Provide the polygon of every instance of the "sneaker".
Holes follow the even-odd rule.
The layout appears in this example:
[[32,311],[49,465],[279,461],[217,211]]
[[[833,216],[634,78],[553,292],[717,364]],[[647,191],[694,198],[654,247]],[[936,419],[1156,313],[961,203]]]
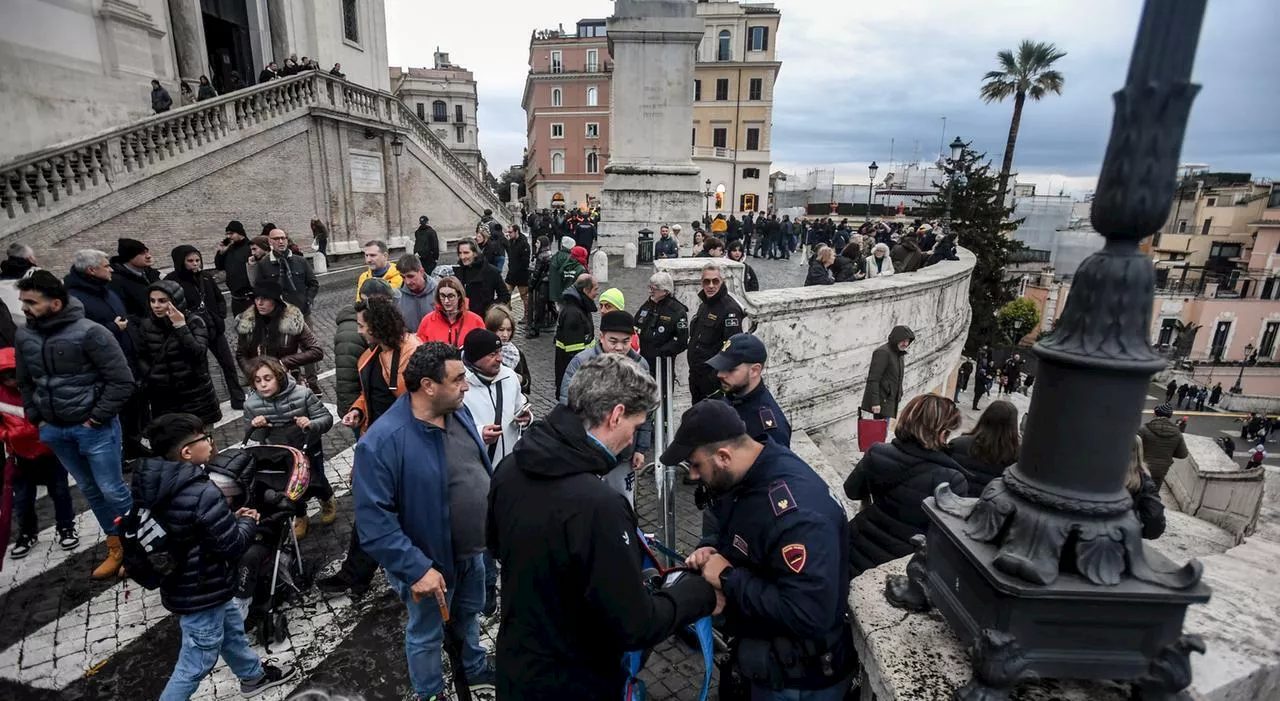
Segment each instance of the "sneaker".
[[9,556],[14,559],[22,559],[28,555],[38,540],[38,536],[34,534],[20,534],[12,548]]
[[74,526],[63,528],[58,528],[57,531],[59,546],[64,550],[71,550],[77,547],[80,542]]
[[267,690],[288,683],[298,676],[298,669],[288,664],[281,668],[268,664],[263,664],[263,675],[256,680],[252,681],[241,680],[240,687],[241,695],[246,698],[251,698],[258,695]]
[[482,613],[486,618],[495,615],[498,609],[498,591],[496,586],[488,586],[486,589],[486,596],[485,603],[483,607]]
[[485,668],[481,673],[467,676],[468,687],[472,694],[479,692],[494,692],[496,688],[496,678],[494,670],[490,664],[486,664]]
[[351,581],[339,572],[339,573],[318,579],[315,587],[322,593],[328,595],[337,595],[349,593],[352,598],[361,598],[368,590],[368,585]]

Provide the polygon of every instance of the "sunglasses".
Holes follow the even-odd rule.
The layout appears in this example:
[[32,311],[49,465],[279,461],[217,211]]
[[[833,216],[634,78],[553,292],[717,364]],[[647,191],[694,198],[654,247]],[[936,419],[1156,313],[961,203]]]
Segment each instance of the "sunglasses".
[[211,445],[213,444],[213,436],[206,434],[184,444],[181,448],[185,449],[206,441]]

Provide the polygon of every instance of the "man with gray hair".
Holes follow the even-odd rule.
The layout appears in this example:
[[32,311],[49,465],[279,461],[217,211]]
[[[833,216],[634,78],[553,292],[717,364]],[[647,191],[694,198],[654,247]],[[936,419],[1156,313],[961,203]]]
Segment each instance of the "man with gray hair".
[[25,326],[25,317],[23,313],[16,284],[23,277],[31,270],[37,267],[33,250],[26,244],[16,242],[8,246],[6,253],[6,258],[0,262],[0,300],[9,311],[14,323],[18,326]]
[[705,362],[719,353],[728,339],[743,330],[742,324],[746,315],[739,303],[727,292],[725,271],[721,263],[709,262],[703,266],[701,273],[700,305],[689,325],[688,361],[689,365],[689,384],[692,401],[695,404],[718,390],[720,385],[716,372]]
[[[606,353],[582,365],[569,386],[567,404],[557,405],[544,420],[534,422],[512,452],[493,473],[488,502],[487,544],[501,564],[502,600],[496,664],[498,698],[615,698],[627,679],[621,660],[625,651],[650,647],[700,617],[719,611],[724,604],[707,582],[694,576],[674,576],[654,592],[644,585],[636,516],[623,498],[601,479],[618,463],[617,456],[632,444],[634,433],[658,403],[656,381],[624,355]],[[572,599],[562,594],[571,591],[583,594]]]
[[649,297],[637,312],[636,321],[640,344],[640,354],[649,364],[651,374],[657,378],[658,358],[673,359],[688,347],[689,337],[687,309],[674,295],[674,282],[672,276],[663,270],[651,275],[649,282]]

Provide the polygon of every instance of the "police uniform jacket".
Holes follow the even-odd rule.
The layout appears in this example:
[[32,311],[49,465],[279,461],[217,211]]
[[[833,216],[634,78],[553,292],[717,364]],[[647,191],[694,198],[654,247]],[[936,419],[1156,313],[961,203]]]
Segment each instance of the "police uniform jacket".
[[740,396],[728,395],[723,397],[736,411],[747,427],[747,434],[758,441],[763,441],[765,437],[789,449],[792,430],[787,420],[772,394],[762,381],[754,390]]
[[[849,580],[847,524],[843,507],[837,502],[825,482],[805,462],[787,448],[766,439],[763,450],[740,484],[718,498],[713,507],[720,527],[716,549],[734,565],[722,578],[726,600],[725,629],[740,647],[748,640],[790,640],[801,650],[804,641],[813,641],[834,652],[839,668],[854,657],[849,637],[845,635]],[[826,688],[839,681],[828,676],[789,682],[786,688]]]
[[673,295],[669,294],[657,303],[648,298],[637,313],[636,320],[640,341],[640,354],[647,359],[676,356],[688,347],[689,339],[689,329],[687,315],[687,308]]
[[688,361],[691,373],[709,373],[711,369],[705,366],[706,361],[718,353],[730,337],[742,331],[742,321],[746,314],[738,303],[729,295],[726,286],[722,285],[714,296],[708,297],[705,292],[698,292],[702,302],[689,325]]

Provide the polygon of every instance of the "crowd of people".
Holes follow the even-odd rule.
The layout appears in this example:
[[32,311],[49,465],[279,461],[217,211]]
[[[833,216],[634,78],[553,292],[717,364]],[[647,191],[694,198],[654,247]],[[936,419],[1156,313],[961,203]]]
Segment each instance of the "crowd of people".
[[[245,80],[237,70],[232,70],[224,77],[219,77],[217,87],[206,74],[198,77],[195,91],[187,80],[179,80],[180,106],[185,106],[219,96],[219,88],[224,94],[240,90],[254,84]],[[312,70],[321,70],[320,64],[314,59],[304,56],[300,60],[295,52],[281,62],[271,61],[264,66],[257,79],[258,84]],[[154,113],[158,114],[169,111],[173,106],[172,96],[159,80],[153,79],[151,83],[151,107]],[[329,71],[330,75],[340,78],[346,78],[339,63],[335,63]]]
[[[861,408],[879,419],[896,419],[892,441],[872,445],[843,484],[847,495],[865,505],[851,520],[813,469],[791,450],[792,424],[764,381],[769,352],[728,290],[723,257],[786,256],[808,245],[831,278],[833,243],[855,279],[916,269],[955,244],[924,222],[894,241],[894,227],[871,221],[858,232],[824,221],[720,217],[706,224],[697,308],[678,301],[670,273],[654,272],[643,303],[629,305],[623,290],[601,286],[590,268],[598,213],[532,214],[527,226],[504,226],[487,211],[474,233],[446,250],[424,215],[410,251],[393,260],[383,240],[364,243],[364,269],[337,319],[332,347],[338,420],[325,408],[314,368],[325,354],[311,318],[320,282],[290,235],[270,222],[252,239],[239,221],[229,221],[209,271],[199,248],[185,244],[170,251],[174,270],[162,278],[145,243],[120,238],[115,255],[79,250],[64,278],[37,266],[32,250],[16,243],[0,266],[0,295],[16,290],[1,306],[0,333],[14,347],[0,350],[0,401],[21,408],[5,415],[0,435],[20,467],[15,492],[19,534],[9,556],[25,557],[35,543],[34,484],[46,484],[55,506],[59,546],[77,547],[66,475],[71,472],[107,538],[107,557],[91,575],[102,580],[127,574],[120,522],[145,508],[185,547],[158,587],[184,631],[177,664],[161,699],[187,699],[222,656],[249,696],[297,678],[296,668],[263,663],[247,644],[246,621],[255,615],[253,590],[237,583],[266,522],[256,508],[228,499],[207,476],[219,459],[210,430],[222,418],[210,358],[254,441],[298,449],[309,465],[308,485],[290,519],[295,538],[308,536],[307,500],[319,501],[319,527],[335,523],[338,510],[319,437],[339,424],[357,436],[352,483],[354,525],[343,561],[315,585],[324,595],[364,595],[380,568],[406,608],[405,649],[412,689],[419,699],[441,699],[446,687],[440,654],[447,638],[459,655],[454,674],[474,690],[494,689],[500,698],[602,698],[617,695],[628,681],[623,653],[650,647],[697,619],[713,615],[735,651],[722,675],[721,698],[843,699],[857,665],[847,602],[851,577],[911,552],[910,538],[928,528],[921,502],[944,482],[959,496],[976,496],[1018,458],[1019,412],[1009,401],[991,401],[972,430],[957,437],[961,413],[954,400],[934,395],[903,397],[903,376],[915,332],[897,325],[870,359]],[[655,580],[644,573],[634,501],[636,476],[654,462],[685,465],[703,515],[701,538],[680,569]],[[1154,421],[1137,436],[1127,482],[1146,538],[1164,530],[1158,487],[1182,440]],[[522,326],[526,340],[554,333],[554,410],[534,416],[529,361],[515,339]],[[683,353],[691,404],[666,447],[653,441],[660,386]],[[1005,393],[1022,390],[1023,360],[1015,353],[999,367],[985,348],[962,366],[957,396],[974,376],[974,403],[997,382]],[[479,641],[480,619],[498,615],[497,658],[488,661]],[[656,249],[663,253],[680,228],[662,226]],[[124,461],[135,458],[131,483],[124,479]],[[522,299],[522,316],[511,308],[513,292]],[[223,275],[229,304],[213,272]]]

